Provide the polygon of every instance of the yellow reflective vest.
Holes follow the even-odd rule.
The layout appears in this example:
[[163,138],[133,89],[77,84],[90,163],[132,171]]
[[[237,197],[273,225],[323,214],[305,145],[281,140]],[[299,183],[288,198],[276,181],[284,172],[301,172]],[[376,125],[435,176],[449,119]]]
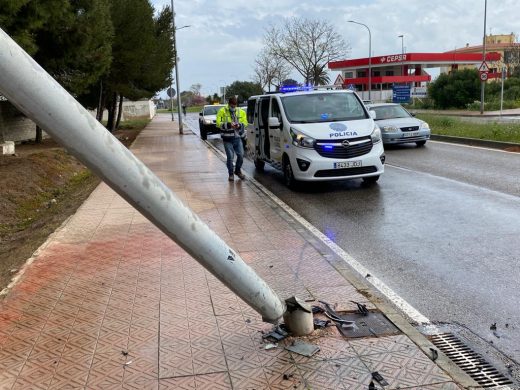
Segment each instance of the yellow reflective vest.
[[245,110],[238,107],[236,107],[235,111],[236,117],[241,125],[240,129],[232,129],[226,124],[230,124],[233,122],[232,115],[229,109],[229,106],[225,106],[218,111],[216,118],[216,127],[221,130],[221,135],[223,139],[229,138],[239,137],[243,138],[246,136],[245,132],[245,128],[248,124]]

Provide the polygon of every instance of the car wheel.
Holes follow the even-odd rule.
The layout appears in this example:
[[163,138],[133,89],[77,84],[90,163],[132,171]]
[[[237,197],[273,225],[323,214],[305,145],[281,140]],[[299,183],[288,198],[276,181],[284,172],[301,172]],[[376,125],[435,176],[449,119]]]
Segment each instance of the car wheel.
[[374,184],[378,181],[380,176],[378,175],[376,176],[365,177],[361,180],[363,180],[363,183],[369,185]]
[[254,159],[254,164],[257,171],[263,172],[265,167],[265,163],[264,161],[257,158]]
[[202,140],[207,140],[207,130],[203,125],[200,129],[200,135]]
[[416,143],[417,147],[423,147],[426,143],[426,141],[424,140],[422,141],[417,141]]
[[284,182],[287,187],[291,189],[295,189],[297,185],[297,181],[294,177],[292,168],[290,162],[288,158],[284,158],[283,162],[283,166]]

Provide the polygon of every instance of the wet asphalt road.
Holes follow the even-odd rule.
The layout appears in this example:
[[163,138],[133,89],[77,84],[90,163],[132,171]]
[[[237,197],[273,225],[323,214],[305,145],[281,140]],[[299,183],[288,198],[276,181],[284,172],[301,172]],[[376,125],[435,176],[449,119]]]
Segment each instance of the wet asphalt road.
[[[249,160],[243,166],[247,172],[335,242],[431,321],[436,322],[461,325],[494,345],[506,355],[520,363],[520,153],[506,153],[498,151],[430,141],[423,149],[410,146],[386,148],[387,162],[384,175],[374,187],[363,187],[360,180],[307,185],[296,193],[283,187],[282,174],[267,166],[264,173],[257,173]],[[188,116],[188,123],[198,135],[197,116]],[[222,149],[219,136],[209,136],[209,141]],[[489,329],[493,322],[497,327],[496,333]]]

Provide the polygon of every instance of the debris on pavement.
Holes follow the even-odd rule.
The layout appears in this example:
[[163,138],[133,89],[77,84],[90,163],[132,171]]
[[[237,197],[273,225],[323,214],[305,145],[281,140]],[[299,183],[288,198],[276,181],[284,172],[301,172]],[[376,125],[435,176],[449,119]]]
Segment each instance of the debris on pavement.
[[313,356],[316,353],[321,349],[316,345],[311,344],[299,341],[293,341],[290,345],[285,347],[285,349],[298,354],[309,357]]
[[313,323],[314,321],[314,329],[319,329],[326,328],[330,323],[331,325],[331,320],[323,320],[315,318],[314,317]]
[[382,386],[388,386],[389,384],[383,377],[383,376],[376,371],[375,371],[373,372],[372,373],[372,378]]
[[494,323],[490,326],[490,330],[495,331],[493,330],[497,330],[497,328],[496,323]]
[[283,329],[281,325],[277,325],[272,331],[268,333],[263,335],[262,338],[266,340],[271,340],[275,342],[276,342],[280,341],[284,339],[288,336],[288,332],[287,332]]
[[278,347],[278,344],[276,343],[269,343],[264,346],[265,351],[266,350],[269,350],[274,349]]
[[349,301],[357,305],[358,311],[358,313],[365,315],[368,315],[369,312],[366,305],[361,303],[350,300],[352,301]]
[[430,347],[430,350],[432,354],[431,360],[435,362],[437,360],[438,356],[438,351],[435,349]]

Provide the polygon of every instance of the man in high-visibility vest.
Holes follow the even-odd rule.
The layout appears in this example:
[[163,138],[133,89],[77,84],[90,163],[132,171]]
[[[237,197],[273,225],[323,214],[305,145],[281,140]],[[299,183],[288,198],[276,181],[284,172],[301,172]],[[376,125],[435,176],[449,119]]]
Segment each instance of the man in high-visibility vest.
[[[221,130],[221,134],[227,158],[227,167],[229,176],[228,181],[234,181],[234,173],[243,181],[246,176],[240,171],[243,163],[244,150],[243,139],[245,140],[246,136],[245,128],[248,124],[245,110],[241,109],[237,106],[237,98],[233,96],[228,99],[228,105],[218,111],[216,119],[216,126]],[[235,166],[233,166],[234,154],[236,154],[237,158]]]

